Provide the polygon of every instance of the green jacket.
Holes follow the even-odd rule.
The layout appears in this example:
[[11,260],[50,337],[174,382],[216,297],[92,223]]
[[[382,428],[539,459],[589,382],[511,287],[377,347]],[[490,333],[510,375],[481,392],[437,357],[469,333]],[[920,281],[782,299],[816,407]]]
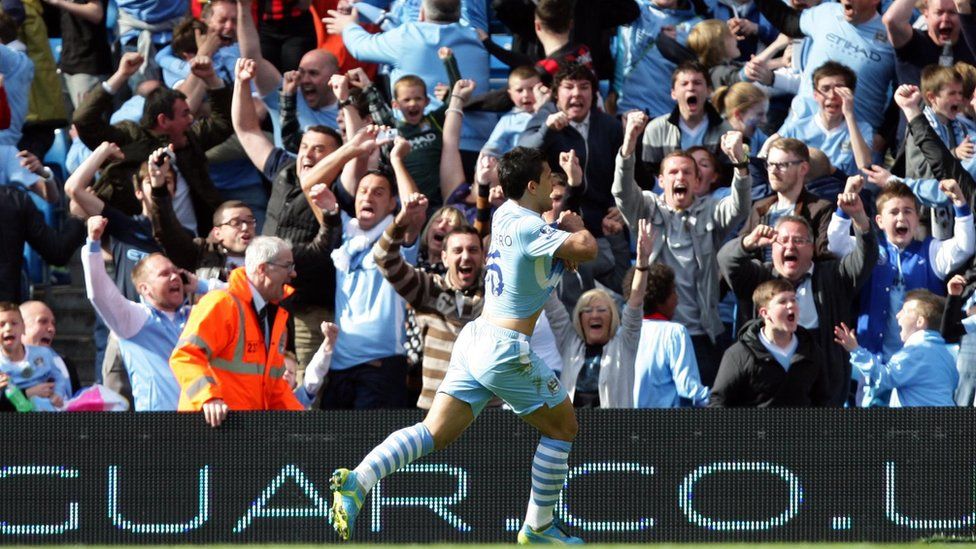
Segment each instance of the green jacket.
[[26,18],[20,29],[18,38],[27,46],[27,55],[34,64],[34,78],[31,85],[28,114],[26,118],[27,123],[51,122],[53,126],[60,127],[65,125],[67,117],[61,95],[61,82],[48,39],[48,31],[43,19],[43,8],[40,0],[23,0]]

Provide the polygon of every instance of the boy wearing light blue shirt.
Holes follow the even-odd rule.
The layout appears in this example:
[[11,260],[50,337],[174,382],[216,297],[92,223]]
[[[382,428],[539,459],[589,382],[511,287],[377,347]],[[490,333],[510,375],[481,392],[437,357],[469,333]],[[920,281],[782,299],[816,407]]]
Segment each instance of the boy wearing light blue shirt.
[[903,348],[885,362],[876,355],[859,346],[854,331],[843,324],[835,328],[836,341],[851,353],[851,365],[863,376],[867,383],[877,391],[895,390],[901,407],[928,406],[955,406],[954,392],[959,379],[954,357],[947,348],[944,340],[937,330],[942,318],[945,300],[926,290],[920,289],[907,292],[905,302],[897,316]]
[[508,78],[508,93],[515,106],[512,110],[502,116],[482,149],[482,153],[494,156],[499,156],[509,151],[515,147],[519,137],[525,130],[532,117],[541,105],[537,105],[534,90],[535,86],[541,82],[537,72],[530,66],[520,66],[511,71]]
[[62,408],[66,399],[70,396],[70,382],[56,365],[55,361],[58,357],[50,348],[22,344],[22,337],[25,331],[25,325],[18,306],[9,302],[0,302],[0,372],[10,376],[10,381],[29,396],[36,411],[56,411]]

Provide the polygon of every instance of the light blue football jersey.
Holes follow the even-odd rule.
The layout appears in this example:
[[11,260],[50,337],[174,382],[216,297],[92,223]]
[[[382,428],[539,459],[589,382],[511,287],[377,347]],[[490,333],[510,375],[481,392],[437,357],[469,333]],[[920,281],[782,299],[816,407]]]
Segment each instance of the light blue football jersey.
[[553,257],[554,253],[571,234],[546,223],[539,214],[523,207],[510,199],[498,209],[493,216],[491,242],[487,259],[485,281],[486,294],[485,311],[492,316],[502,318],[529,318],[541,308],[559,281],[565,269],[563,262]]

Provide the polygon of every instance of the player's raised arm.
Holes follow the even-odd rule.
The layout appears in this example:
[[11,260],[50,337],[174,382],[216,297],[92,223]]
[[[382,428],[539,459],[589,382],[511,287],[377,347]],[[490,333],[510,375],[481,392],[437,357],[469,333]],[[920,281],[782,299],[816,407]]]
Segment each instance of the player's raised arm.
[[555,257],[569,261],[581,263],[595,259],[598,252],[598,246],[596,240],[590,232],[585,229],[581,216],[573,212],[565,211],[560,214],[558,222],[558,228],[564,231],[572,233],[554,253]]

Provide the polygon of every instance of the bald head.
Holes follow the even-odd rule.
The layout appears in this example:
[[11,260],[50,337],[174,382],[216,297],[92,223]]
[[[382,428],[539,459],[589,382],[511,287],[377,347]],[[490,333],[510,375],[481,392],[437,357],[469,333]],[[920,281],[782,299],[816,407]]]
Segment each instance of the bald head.
[[332,105],[336,100],[329,85],[329,80],[338,70],[338,61],[336,57],[327,51],[319,49],[313,49],[303,56],[299,65],[299,84],[303,98],[308,106],[314,109],[318,109]]
[[23,344],[48,347],[52,344],[56,331],[54,314],[46,304],[40,301],[26,301],[19,308],[25,324],[25,332],[22,338]]
[[300,62],[300,67],[306,64],[324,67],[329,67],[334,71],[338,71],[338,60],[333,54],[323,49],[313,49],[306,53],[302,58]]

